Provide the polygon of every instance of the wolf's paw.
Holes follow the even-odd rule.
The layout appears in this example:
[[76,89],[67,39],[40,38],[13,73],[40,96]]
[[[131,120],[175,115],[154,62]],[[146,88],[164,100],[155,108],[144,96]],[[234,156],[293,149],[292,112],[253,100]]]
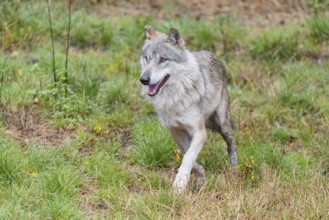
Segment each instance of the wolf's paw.
[[236,177],[240,176],[240,168],[238,164],[236,164],[232,166],[231,164],[230,170],[230,174],[232,177]]
[[206,181],[206,177],[204,176],[197,176],[196,179],[195,183],[197,188],[199,189],[203,186]]
[[175,193],[180,194],[185,191],[188,182],[188,178],[189,179],[187,175],[177,175],[173,184],[173,189]]

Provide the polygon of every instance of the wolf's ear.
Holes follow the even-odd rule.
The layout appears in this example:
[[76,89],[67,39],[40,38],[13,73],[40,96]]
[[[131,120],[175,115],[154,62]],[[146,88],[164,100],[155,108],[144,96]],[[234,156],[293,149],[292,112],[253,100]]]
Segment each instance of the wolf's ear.
[[181,37],[178,30],[174,28],[171,28],[167,37],[166,41],[171,43],[172,45],[177,46],[183,47],[185,46],[185,42],[184,41]]
[[147,24],[144,28],[146,36],[147,41],[148,40],[152,40],[154,38],[156,31],[154,27],[148,25]]
[[167,36],[164,33],[156,31],[157,30],[153,27],[148,25],[144,27],[145,32],[146,36],[146,40],[154,40],[156,38],[164,38]]

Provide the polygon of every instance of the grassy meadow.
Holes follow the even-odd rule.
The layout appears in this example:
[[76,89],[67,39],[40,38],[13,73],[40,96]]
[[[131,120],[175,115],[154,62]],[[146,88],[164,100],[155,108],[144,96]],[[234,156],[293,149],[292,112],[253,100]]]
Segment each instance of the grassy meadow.
[[[329,2],[317,0],[307,1],[273,1],[224,1],[220,4],[198,5],[199,0],[191,4],[184,1],[120,1],[75,0],[72,4],[69,51],[66,57],[69,14],[67,1],[49,1],[51,14],[55,56],[53,61],[50,28],[48,18],[47,1],[3,0],[0,6],[0,219],[329,219]],[[148,23],[164,33],[172,27],[178,28],[190,50],[210,50],[224,62],[227,69],[232,114],[236,122],[235,138],[240,162],[236,176],[230,173],[226,146],[221,136],[210,132],[208,141],[197,160],[206,168],[207,182],[199,189],[192,181],[187,191],[181,195],[174,194],[170,188],[182,158],[173,153],[178,148],[168,133],[160,124],[152,106],[140,95],[140,74],[139,57],[144,40],[144,27]]]

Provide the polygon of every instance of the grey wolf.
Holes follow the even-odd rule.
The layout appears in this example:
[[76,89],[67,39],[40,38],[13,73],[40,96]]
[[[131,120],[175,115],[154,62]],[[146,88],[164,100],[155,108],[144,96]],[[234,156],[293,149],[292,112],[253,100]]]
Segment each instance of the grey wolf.
[[233,126],[230,109],[230,101],[226,83],[226,71],[224,65],[211,52],[205,51],[201,51],[191,52],[185,47],[185,43],[178,30],[173,28],[170,30],[168,35],[157,31],[151,26],[145,26],[146,38],[145,44],[143,47],[140,60],[141,64],[141,75],[140,80],[142,84],[142,94],[145,94],[149,102],[153,104],[162,125],[168,129],[176,143],[180,146],[184,153],[181,165],[175,178],[173,185],[173,189],[179,193],[183,192],[186,188],[192,171],[196,173],[197,177],[197,182],[203,182],[205,178],[205,171],[203,167],[196,162],[199,153],[207,141],[207,128],[220,133],[224,139],[227,145],[227,149],[230,159],[231,168],[233,168],[238,164],[238,160],[233,135]]

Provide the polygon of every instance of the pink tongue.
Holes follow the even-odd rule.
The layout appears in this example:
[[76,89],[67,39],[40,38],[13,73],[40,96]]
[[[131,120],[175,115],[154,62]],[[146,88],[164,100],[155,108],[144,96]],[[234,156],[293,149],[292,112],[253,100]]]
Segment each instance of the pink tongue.
[[152,94],[156,91],[158,84],[159,83],[153,85],[149,85],[148,90],[150,94]]

